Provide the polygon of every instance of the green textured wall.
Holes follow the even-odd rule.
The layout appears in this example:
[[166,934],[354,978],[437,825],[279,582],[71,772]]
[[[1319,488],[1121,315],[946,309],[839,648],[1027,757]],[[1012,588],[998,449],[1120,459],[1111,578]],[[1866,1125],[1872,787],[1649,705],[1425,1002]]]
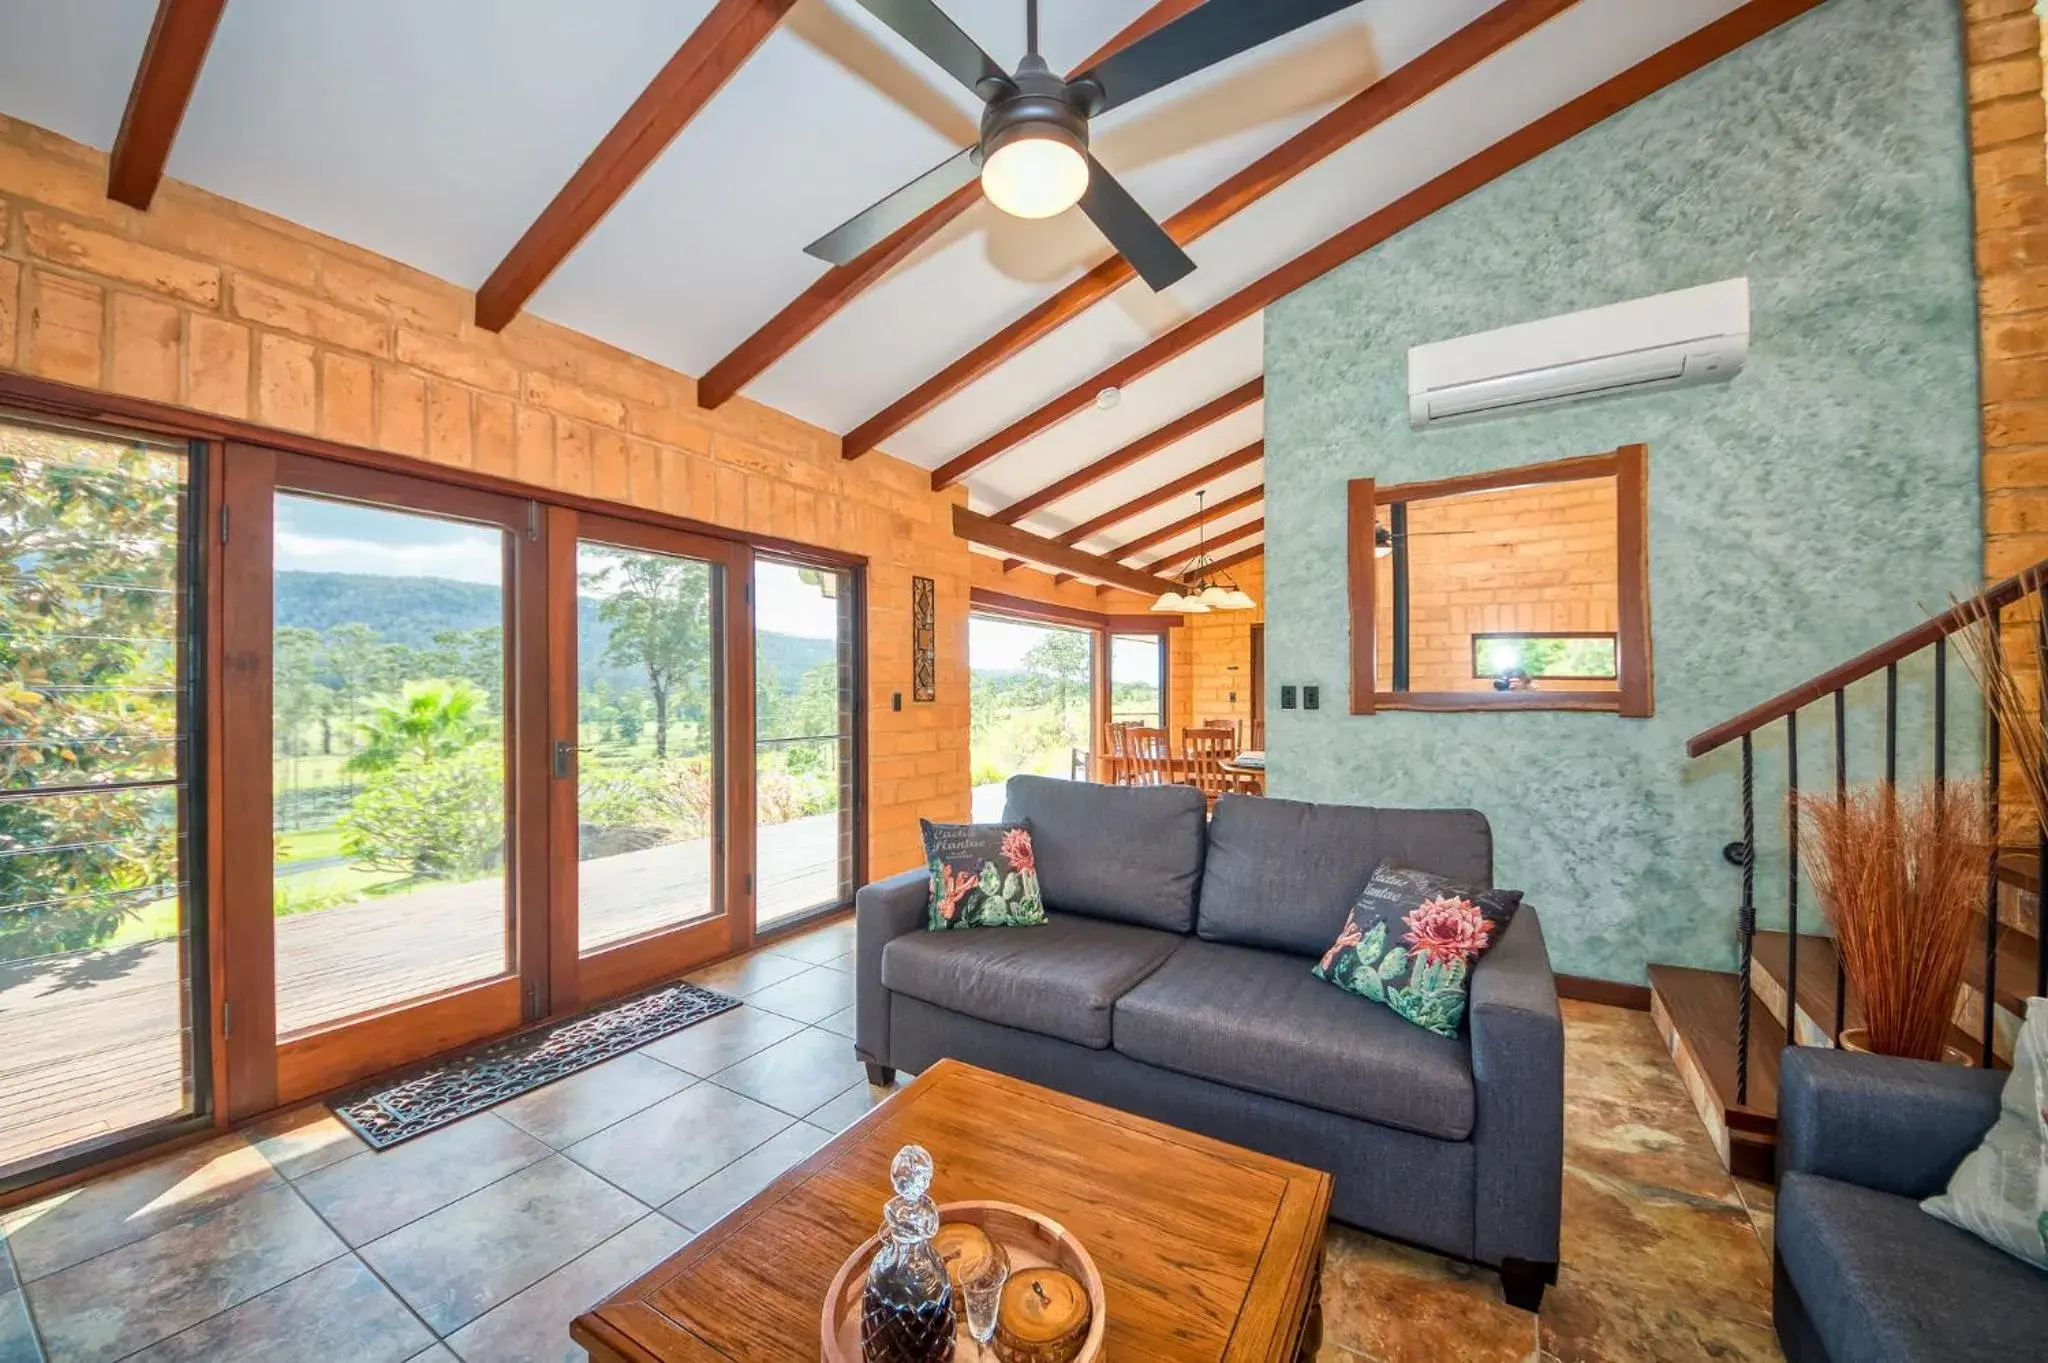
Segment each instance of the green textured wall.
[[[1650,962],[1727,965],[1740,881],[1719,850],[1739,830],[1735,749],[1688,762],[1684,739],[1905,629],[1973,588],[1981,561],[1976,336],[1962,62],[1955,0],[1835,0],[1476,193],[1269,309],[1266,319],[1267,631],[1269,740],[1274,795],[1381,805],[1478,807],[1494,824],[1499,883],[1524,888],[1541,911],[1559,971],[1637,982]],[[1633,442],[1650,446],[1650,575],[1657,714],[1651,721],[1566,713],[1347,715],[1344,481],[1362,475],[1394,483],[1560,458]],[[1752,281],[1752,353],[1734,384],[1626,399],[1418,435],[1407,426],[1405,357],[1408,346],[1739,275]],[[1766,921],[1784,912],[1784,869],[1770,834],[1782,818],[1783,735],[1777,728],[1758,741],[1764,830],[1759,899]],[[1928,668],[1914,666],[1902,681],[1903,771],[1925,770]],[[1852,777],[1877,773],[1882,685],[1852,690]],[[1808,783],[1833,781],[1829,710],[1806,713],[1799,763]],[[1278,708],[1281,683],[1320,683],[1327,700],[1315,714]],[[1975,762],[1976,725],[1950,730],[1951,772]],[[1962,713],[1975,697],[1958,666],[1950,690]]]

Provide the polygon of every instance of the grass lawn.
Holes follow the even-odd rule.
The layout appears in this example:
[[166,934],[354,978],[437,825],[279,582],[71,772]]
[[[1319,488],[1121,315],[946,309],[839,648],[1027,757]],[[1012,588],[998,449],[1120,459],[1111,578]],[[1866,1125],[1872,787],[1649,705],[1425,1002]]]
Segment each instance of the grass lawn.
[[292,831],[278,835],[276,839],[276,862],[281,866],[343,856],[342,833],[338,824],[317,828]]

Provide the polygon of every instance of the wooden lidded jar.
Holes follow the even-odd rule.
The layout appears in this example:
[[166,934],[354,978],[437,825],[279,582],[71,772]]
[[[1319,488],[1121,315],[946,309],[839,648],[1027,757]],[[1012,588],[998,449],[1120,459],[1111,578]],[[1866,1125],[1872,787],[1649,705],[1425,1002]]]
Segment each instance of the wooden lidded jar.
[[1041,1267],[1018,1271],[1004,1286],[994,1340],[995,1352],[1001,1363],[1070,1363],[1079,1356],[1088,1336],[1092,1313],[1087,1288],[1072,1275],[1055,1268]]

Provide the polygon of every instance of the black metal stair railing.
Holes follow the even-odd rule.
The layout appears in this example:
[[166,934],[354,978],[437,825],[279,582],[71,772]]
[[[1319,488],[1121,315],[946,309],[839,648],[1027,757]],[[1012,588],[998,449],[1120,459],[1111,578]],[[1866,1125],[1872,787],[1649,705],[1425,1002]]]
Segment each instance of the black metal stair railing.
[[[1749,1101],[1755,938],[1758,931],[1756,793],[1756,736],[1768,726],[1782,722],[1786,833],[1784,1019],[1787,1044],[1799,1045],[1800,863],[1793,813],[1799,793],[1799,712],[1808,705],[1831,700],[1836,800],[1847,799],[1850,742],[1847,694],[1853,684],[1883,672],[1883,773],[1888,784],[1899,779],[1900,664],[1924,662],[1931,675],[1931,774],[1939,797],[1947,782],[1949,637],[1987,614],[2002,633],[2008,608],[2027,606],[2040,657],[2048,656],[2048,559],[1978,596],[1815,678],[1689,740],[1687,754],[1695,758],[1739,740],[1742,839],[1724,848],[1725,857],[1741,869],[1741,899],[1737,917],[1739,996],[1736,1019],[1736,1102],[1745,1106]],[[1982,1064],[1995,1063],[2000,930],[1999,885],[2003,869],[1999,836],[2002,739],[1996,715],[1980,704],[1984,723],[1985,798],[1992,837],[1987,876],[1980,1032]],[[2040,828],[2035,838],[2034,888],[2035,995],[2048,994],[2048,829]],[[1847,985],[1838,951],[1830,1041],[1839,1045],[1845,1021]],[[2043,670],[2036,724],[2048,719],[2048,668]]]

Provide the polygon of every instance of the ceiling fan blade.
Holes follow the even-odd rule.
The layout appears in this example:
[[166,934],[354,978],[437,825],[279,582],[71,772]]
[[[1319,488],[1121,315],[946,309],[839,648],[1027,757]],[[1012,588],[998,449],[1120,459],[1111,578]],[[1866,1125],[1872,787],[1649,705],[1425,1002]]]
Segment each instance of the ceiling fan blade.
[[1154,291],[1162,291],[1194,270],[1195,265],[1178,244],[1091,154],[1088,158],[1091,178],[1078,204],[1108,240]]
[[1358,0],[1207,0],[1179,18],[1100,62],[1077,79],[1092,79],[1103,87],[1106,97],[1095,114],[1106,112],[1194,73],[1284,35],[1354,4]]
[[977,178],[980,172],[976,147],[968,147],[876,203],[806,247],[806,253],[835,265],[846,265],[873,246]]
[[931,0],[856,0],[863,7],[971,91],[982,94],[979,85],[986,80],[1008,81],[1008,74]]

